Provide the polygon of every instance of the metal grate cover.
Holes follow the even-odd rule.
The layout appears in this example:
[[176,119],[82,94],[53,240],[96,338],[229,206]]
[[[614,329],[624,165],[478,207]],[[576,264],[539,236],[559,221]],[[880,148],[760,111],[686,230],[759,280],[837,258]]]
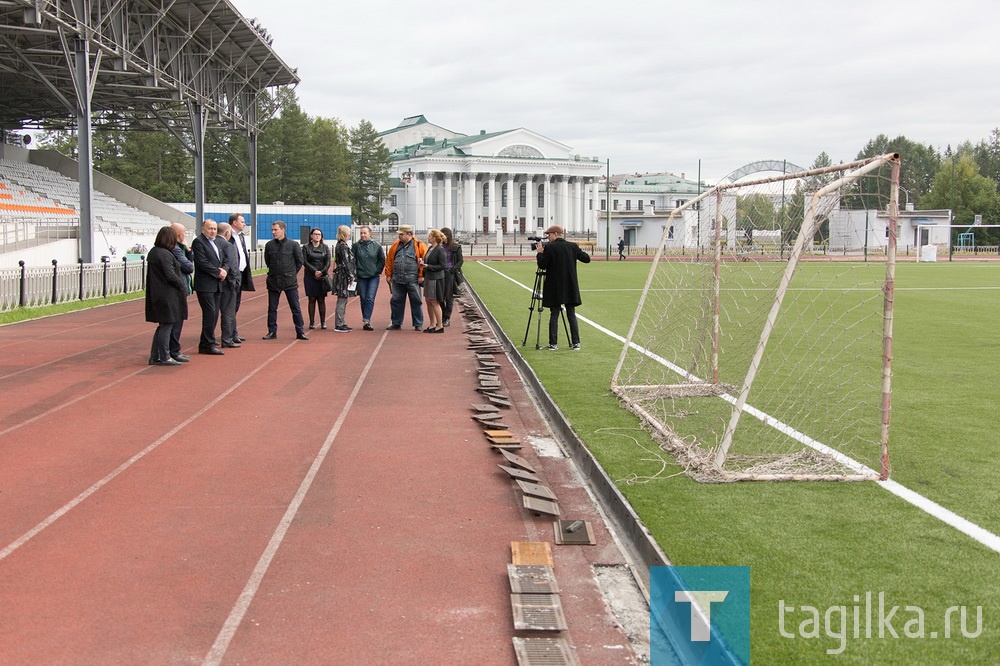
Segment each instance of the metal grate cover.
[[511,600],[515,629],[521,631],[562,631],[568,628],[559,596],[552,594],[511,594]]
[[504,458],[512,465],[532,473],[536,472],[533,466],[524,458],[512,453],[504,452]]
[[567,641],[560,637],[513,637],[513,643],[519,666],[579,666]]
[[522,495],[523,507],[538,514],[547,514],[555,516],[561,515],[561,511],[557,503],[552,501],[526,495]]
[[588,521],[580,520],[558,520],[553,523],[554,535],[554,540],[557,545],[596,545],[596,542],[591,525]]
[[548,565],[526,565],[508,564],[508,576],[512,593],[525,594],[554,594],[560,592],[552,566]]
[[510,476],[514,478],[534,482],[540,481],[538,476],[530,472],[520,469],[498,464],[499,467]]
[[555,501],[557,498],[554,492],[546,486],[536,483],[525,481],[519,479],[515,481],[524,494]]

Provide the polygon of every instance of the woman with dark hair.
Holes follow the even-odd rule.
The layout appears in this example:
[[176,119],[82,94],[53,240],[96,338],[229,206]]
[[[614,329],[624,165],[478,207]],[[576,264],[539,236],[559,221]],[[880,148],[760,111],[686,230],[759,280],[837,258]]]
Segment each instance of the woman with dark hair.
[[309,329],[315,329],[315,315],[318,304],[321,329],[326,329],[326,305],[325,301],[327,292],[325,277],[329,274],[331,263],[330,249],[323,241],[323,233],[319,228],[314,228],[310,231],[309,242],[303,246],[302,255],[304,267],[303,276],[303,282],[308,300]]
[[447,299],[442,303],[443,317],[443,326],[449,327],[454,305],[454,298],[460,287],[457,276],[461,275],[461,268],[464,262],[461,245],[454,240],[452,229],[445,227],[440,230],[444,236],[443,248],[445,252],[446,278],[449,282],[446,292]]
[[177,233],[169,226],[164,226],[158,231],[154,244],[147,257],[147,272],[145,302],[146,321],[158,323],[153,339],[149,363],[153,365],[168,366],[179,366],[182,362],[187,361],[188,357],[178,352],[172,356],[170,352],[170,340],[172,335],[179,340],[182,326],[187,317],[187,283],[182,274],[180,265],[172,250],[177,244]]

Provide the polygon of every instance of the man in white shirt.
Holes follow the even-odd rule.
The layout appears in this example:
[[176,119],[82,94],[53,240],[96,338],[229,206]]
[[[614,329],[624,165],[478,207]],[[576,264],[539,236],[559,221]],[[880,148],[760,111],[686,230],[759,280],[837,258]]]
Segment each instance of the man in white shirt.
[[[243,233],[246,226],[244,216],[238,213],[229,215],[229,224],[232,230],[232,236],[229,241],[236,246],[239,256],[239,264],[238,271],[241,275],[240,287],[236,294],[236,303],[235,308],[237,315],[240,308],[242,292],[247,291],[256,291],[253,282],[252,271],[249,264],[249,246],[247,235]],[[238,323],[234,323],[234,341],[240,343],[247,340],[238,334]]]

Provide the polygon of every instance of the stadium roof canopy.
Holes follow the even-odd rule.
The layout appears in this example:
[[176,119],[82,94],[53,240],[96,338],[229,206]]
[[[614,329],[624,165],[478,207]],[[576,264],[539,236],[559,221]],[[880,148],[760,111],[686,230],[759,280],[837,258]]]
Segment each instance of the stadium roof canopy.
[[188,126],[192,102],[206,111],[208,126],[256,132],[274,111],[274,96],[267,89],[299,83],[299,77],[273,52],[267,32],[251,23],[227,0],[0,0],[0,128],[54,129],[73,127],[77,122],[77,52],[86,46],[90,71],[91,107],[94,127],[153,128],[177,122]]

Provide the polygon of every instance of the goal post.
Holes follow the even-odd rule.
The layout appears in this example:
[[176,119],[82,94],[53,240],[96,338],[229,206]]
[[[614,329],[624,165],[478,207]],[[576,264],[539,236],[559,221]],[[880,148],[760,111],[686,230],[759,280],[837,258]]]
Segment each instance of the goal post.
[[[889,478],[888,442],[891,389],[892,312],[898,205],[899,157],[890,154],[846,164],[735,183],[722,183],[673,211],[666,225],[611,382],[612,390],[692,476],[703,481],[764,480],[852,480]],[[834,234],[841,252],[830,254]]]

